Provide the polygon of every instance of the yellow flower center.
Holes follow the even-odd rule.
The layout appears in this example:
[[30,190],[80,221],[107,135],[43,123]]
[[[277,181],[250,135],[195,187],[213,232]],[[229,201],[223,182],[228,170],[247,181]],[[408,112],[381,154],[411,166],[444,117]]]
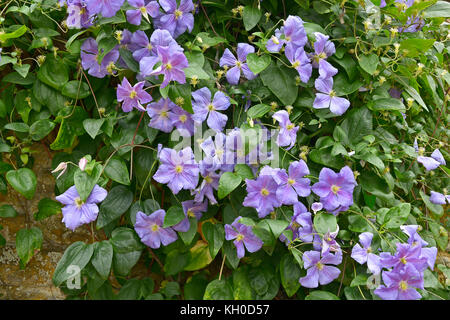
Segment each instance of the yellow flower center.
[[222,149],[217,149],[215,152],[218,157],[220,157],[224,154],[224,150]]
[[291,37],[287,36],[286,35],[285,39],[288,43],[291,39]]
[[187,119],[187,116],[185,115],[181,115],[180,117],[179,115],[179,120],[183,123],[185,123]]
[[205,178],[204,176],[204,179],[207,184],[211,184],[213,181],[213,180],[210,176],[206,176]]
[[336,185],[332,185],[331,190],[334,194],[337,194],[341,187],[340,187]]
[[82,198],[78,197],[74,200],[76,206],[78,207],[76,208],[81,208],[81,206],[85,203],[80,199]]
[[132,90],[129,95],[130,98],[133,99],[137,96],[137,94],[135,90]]
[[162,111],[160,114],[161,117],[168,117],[168,115],[167,111]]
[[152,43],[148,43],[147,46],[147,48],[150,52],[153,48],[154,47],[150,44]]
[[173,69],[172,68],[172,65],[169,63],[166,64],[166,69],[169,70]]
[[367,253],[371,253],[372,252],[372,248],[370,247],[369,246],[366,250]]
[[295,125],[294,124],[290,124],[285,127],[289,130],[292,130],[293,129]]
[[239,68],[243,67],[242,66],[242,64],[239,60],[237,61],[236,62],[236,66]]
[[145,7],[141,7],[140,10],[142,14],[146,14],[147,13],[147,9]]
[[316,266],[318,270],[322,270],[324,266],[321,262],[317,262]]
[[408,283],[405,281],[403,280],[399,282],[399,287],[402,291],[406,291],[408,288]]
[[265,188],[262,188],[260,192],[262,196],[266,197],[267,196],[268,196],[270,192]]
[[295,182],[295,180],[293,179],[288,179],[288,183],[289,185],[293,185]]
[[406,265],[407,261],[403,256],[400,260],[400,262]]
[[331,90],[329,94],[330,97],[335,97],[336,95],[335,91],[333,90]]
[[272,36],[271,39],[273,42],[273,43],[278,45],[279,44],[279,40],[276,36]]
[[155,232],[159,230],[159,226],[155,224],[154,223],[151,227],[151,231]]
[[295,68],[299,67],[300,65],[300,63],[297,59],[293,64],[292,62],[292,67]]
[[244,235],[240,234],[239,233],[236,239],[238,241],[242,241],[244,239]]
[[188,217],[193,218],[195,217],[195,213],[190,209],[188,209],[187,214]]
[[183,13],[183,12],[179,10],[175,10],[175,19],[177,19],[181,17],[182,17]]
[[215,109],[215,108],[211,102],[207,107],[209,111],[214,111]]
[[181,165],[177,165],[175,169],[176,173],[182,173],[183,171],[183,167]]
[[79,15],[82,15],[86,13],[86,9],[85,8],[81,8],[79,12]]
[[292,228],[294,229],[298,229],[300,226],[297,222],[293,222],[292,224]]

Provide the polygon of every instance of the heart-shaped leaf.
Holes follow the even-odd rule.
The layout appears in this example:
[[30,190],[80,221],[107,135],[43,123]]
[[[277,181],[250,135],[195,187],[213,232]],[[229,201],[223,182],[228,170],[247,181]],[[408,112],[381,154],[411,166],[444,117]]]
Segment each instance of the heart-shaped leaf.
[[37,179],[34,173],[31,169],[25,168],[20,169],[7,171],[6,178],[8,182],[12,187],[26,198],[31,199],[33,198],[36,190]]

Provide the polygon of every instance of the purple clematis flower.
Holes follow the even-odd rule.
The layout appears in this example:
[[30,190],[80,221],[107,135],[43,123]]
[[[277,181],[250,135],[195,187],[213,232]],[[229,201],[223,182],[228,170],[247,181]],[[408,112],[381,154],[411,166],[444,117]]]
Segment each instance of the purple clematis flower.
[[217,201],[214,196],[214,190],[218,190],[220,175],[216,173],[207,166],[201,164],[200,169],[200,173],[203,178],[203,180],[198,189],[194,191],[195,195],[194,200],[198,202],[202,202],[205,196],[209,199],[211,204],[217,204]]
[[94,14],[101,13],[102,16],[107,18],[115,16],[115,15],[120,9],[120,8],[124,2],[124,0],[86,0],[87,8],[90,13],[90,14]]
[[146,5],[144,0],[128,0],[129,4],[138,9],[128,10],[126,11],[127,21],[132,24],[136,25],[140,25],[142,15],[149,22],[149,14],[153,19],[159,15],[159,5],[157,1],[151,1]]
[[151,248],[156,249],[160,248],[161,243],[166,246],[173,242],[177,240],[177,235],[173,229],[169,227],[167,228],[162,228],[166,212],[162,209],[160,209],[148,215],[140,211],[137,212],[136,217],[136,222],[134,227],[136,232],[140,238],[143,243]]
[[288,112],[284,110],[280,110],[273,114],[272,118],[278,121],[280,126],[280,130],[277,137],[277,145],[281,147],[285,146],[289,146],[287,150],[291,149],[294,145],[296,141],[297,137],[297,132],[299,129],[299,127],[294,125],[290,120]]
[[152,100],[152,96],[143,90],[144,82],[139,82],[133,86],[127,80],[125,76],[120,84],[117,89],[117,101],[122,102],[123,100],[122,109],[125,112],[130,112],[134,107],[140,111],[145,111],[145,108],[141,105],[148,103]]
[[338,234],[339,230],[339,226],[336,227],[338,228],[334,231],[329,231],[325,233],[322,239],[321,246],[321,252],[323,256],[326,252],[332,252],[341,253],[341,248],[339,244],[337,243],[336,238]]
[[417,246],[421,247],[420,258],[425,258],[427,262],[428,267],[433,271],[434,267],[437,255],[437,247],[430,247],[424,248],[429,244],[421,238],[417,231],[419,227],[418,225],[407,225],[405,226],[400,226],[402,231],[409,236],[408,243],[413,247]]
[[423,272],[427,267],[427,258],[420,255],[422,250],[421,246],[414,245],[407,243],[397,243],[397,251],[394,256],[387,252],[380,252],[380,262],[382,267],[389,268],[393,267],[395,271],[396,270],[401,270],[410,265],[414,267],[418,272]]
[[315,99],[313,103],[313,108],[320,109],[329,108],[332,113],[336,115],[340,115],[344,114],[349,107],[350,103],[347,99],[336,96],[336,93],[333,89],[333,78],[318,78],[315,82],[315,88],[319,91],[316,95]]
[[223,133],[219,132],[214,136],[214,142],[211,136],[204,141],[200,145],[206,156],[203,162],[210,165],[215,169],[213,170],[231,171],[233,170],[234,153],[226,147],[226,141],[227,137]]
[[149,122],[148,126],[162,131],[168,133],[173,130],[173,121],[172,123],[173,118],[172,114],[173,114],[172,110],[178,106],[173,103],[169,98],[161,98],[158,102],[154,102],[149,104],[147,108],[147,114],[151,117],[151,121]]
[[347,208],[353,204],[353,191],[355,186],[357,185],[352,171],[348,166],[344,166],[338,174],[328,168],[322,168],[322,169],[319,175],[319,181],[312,186],[312,191],[320,197],[320,200],[326,210],[330,211]]
[[448,195],[433,191],[431,191],[431,194],[429,199],[431,203],[445,205],[446,203],[450,204],[450,195]]
[[281,203],[276,196],[277,184],[271,175],[261,175],[255,180],[245,179],[248,193],[243,202],[243,206],[252,207],[256,209],[260,218],[263,218],[269,214],[276,207],[280,207]]
[[[158,46],[157,51],[159,57],[146,57],[141,59],[140,64],[140,69],[141,73],[145,76],[156,76],[161,74],[165,76],[164,77],[161,87],[162,88],[166,87],[171,80],[176,81],[182,84],[186,83],[185,72],[182,70],[188,67],[188,61],[186,57],[183,52],[177,51],[173,51],[170,47]],[[153,70],[153,68],[158,61],[162,63],[160,66]]]
[[186,189],[191,190],[196,188],[198,181],[199,168],[197,163],[195,162],[193,153],[191,147],[187,147],[179,151],[167,148],[163,148],[160,153],[159,157],[161,164],[153,177],[153,179],[160,183],[167,184],[174,194],[176,194],[182,189]]
[[222,92],[218,90],[214,95],[214,97],[211,101],[211,91],[206,87],[205,87],[192,92],[192,96],[194,100],[192,103],[194,112],[193,119],[198,122],[203,122],[207,118],[207,123],[210,128],[218,132],[221,132],[225,126],[228,118],[227,116],[218,111],[222,111],[227,110],[230,105],[230,101],[228,97]]
[[231,225],[227,224],[225,226],[225,240],[231,240],[235,239],[233,242],[237,250],[237,256],[240,260],[245,255],[245,251],[244,246],[248,251],[252,253],[260,250],[263,244],[262,240],[255,235],[252,230],[252,227],[238,222],[243,217],[239,216],[234,221]]
[[413,266],[408,266],[402,270],[398,271],[383,271],[382,276],[384,284],[374,290],[374,293],[380,297],[384,300],[416,300],[422,298],[415,288],[424,289],[423,284],[423,277]]
[[266,47],[269,52],[279,52],[284,45],[286,45],[286,50],[290,49],[295,51],[295,49],[300,47],[304,47],[307,42],[307,37],[306,32],[304,28],[302,19],[297,16],[290,16],[286,20],[283,27],[275,31],[275,35],[270,38],[267,43]]
[[181,136],[188,137],[192,136],[194,133],[194,121],[191,114],[183,109],[177,106],[173,107],[172,111],[169,115],[169,119],[173,122],[172,123],[177,129]]
[[[312,242],[314,232],[311,214],[307,209],[301,202],[298,202],[293,205],[294,210],[294,214],[292,217],[290,225],[285,229],[293,231],[293,240],[299,239],[304,242]],[[279,238],[279,239],[289,245],[289,241],[282,233]]]
[[311,54],[312,62],[313,67],[319,68],[319,73],[321,78],[328,78],[332,77],[337,74],[338,70],[331,65],[326,59],[335,53],[335,47],[333,42],[329,41],[328,38],[330,37],[318,32],[314,33],[316,40],[314,43],[314,54]]
[[73,186],[66,190],[63,194],[56,196],[56,200],[65,205],[62,209],[63,219],[61,221],[65,223],[66,227],[73,231],[80,226],[96,220],[99,210],[97,203],[101,202],[107,197],[107,191],[96,184],[85,202],[82,201],[75,186]]
[[145,32],[140,29],[132,34],[131,42],[130,43],[129,48],[132,52],[133,57],[136,61],[140,62],[142,58],[146,57],[155,56],[156,58],[156,50],[153,46]]
[[67,23],[68,28],[76,28],[78,29],[83,28],[87,28],[92,25],[93,18],[90,14],[86,7],[86,3],[85,0],[74,0],[69,3],[67,8],[68,16],[66,20],[66,25]]
[[440,149],[435,149],[431,155],[431,157],[419,156],[417,157],[417,161],[423,164],[426,170],[428,171],[433,170],[440,166],[441,165],[446,165],[446,162],[442,154],[439,150]]
[[327,264],[339,265],[342,261],[342,253],[332,254],[327,252],[321,256],[321,253],[318,251],[306,251],[303,255],[304,268],[307,269],[307,275],[299,279],[300,284],[305,287],[310,288],[315,288],[319,285],[325,285],[330,283],[339,276],[340,270],[333,266]]
[[181,202],[183,210],[186,217],[180,222],[172,227],[175,230],[181,232],[187,232],[190,228],[190,223],[189,219],[192,218],[196,218],[197,221],[201,219],[202,213],[207,211],[208,203],[207,201],[202,202],[198,202],[191,200]]
[[303,47],[294,48],[290,46],[286,47],[285,54],[287,58],[294,68],[298,71],[300,78],[302,82],[307,83],[311,76],[312,70],[312,66],[310,60],[306,54]]
[[295,161],[291,163],[287,173],[284,169],[282,170],[278,170],[274,178],[279,185],[277,189],[276,194],[278,198],[281,203],[286,205],[298,203],[298,196],[303,197],[309,196],[311,192],[310,187],[310,179],[306,178],[302,178],[310,173],[306,163],[302,160],[299,161]]
[[154,22],[158,28],[165,29],[169,31],[175,39],[176,38],[187,30],[190,32],[192,31],[194,23],[194,17],[192,13],[194,10],[194,6],[192,0],[180,0],[180,4],[177,8],[177,4],[176,0],[158,0],[161,6],[165,13],[160,15]]
[[98,47],[96,41],[92,38],[87,38],[83,43],[81,47],[81,64],[84,70],[88,70],[88,74],[98,78],[102,78],[111,72],[107,71],[111,68],[118,59],[119,57],[119,51],[115,48],[105,55],[101,63],[98,63],[98,54],[99,56]]
[[360,245],[359,243],[354,246],[352,250],[351,257],[360,264],[368,263],[366,264],[370,272],[374,274],[379,274],[381,271],[380,261],[380,257],[372,253],[371,242],[372,244],[373,234],[369,232],[364,232],[359,235]]
[[238,43],[237,52],[237,60],[228,48],[226,48],[219,62],[221,67],[225,66],[232,67],[227,71],[226,76],[227,80],[230,84],[237,85],[239,81],[240,77],[242,71],[246,79],[251,80],[255,79],[257,75],[256,75],[251,71],[246,62],[247,54],[255,52],[255,48],[247,43]]

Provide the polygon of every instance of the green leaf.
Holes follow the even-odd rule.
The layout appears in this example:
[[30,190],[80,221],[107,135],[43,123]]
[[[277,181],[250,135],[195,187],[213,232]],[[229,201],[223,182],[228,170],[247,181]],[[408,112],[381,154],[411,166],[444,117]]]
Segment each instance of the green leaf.
[[254,179],[254,177],[253,173],[251,169],[248,165],[244,164],[236,164],[234,168],[235,173],[240,176],[243,180],[246,179]]
[[102,228],[119,217],[128,210],[133,200],[133,194],[130,190],[123,186],[116,186],[110,190],[107,196],[100,206],[99,215],[97,221],[96,228],[98,229]]
[[3,218],[9,218],[16,217],[17,215],[17,213],[15,209],[12,205],[5,204],[5,205],[0,206],[0,217]]
[[110,159],[110,160],[105,167],[104,172],[106,176],[112,180],[121,184],[128,185],[132,184],[131,183],[129,178],[129,174],[128,169],[125,163],[120,157],[115,156]]
[[40,68],[37,73],[38,79],[44,83],[57,90],[61,90],[65,84],[69,81],[69,73],[67,65],[60,59],[53,58],[53,55],[47,55],[44,64]]
[[178,232],[178,234],[181,239],[186,246],[190,246],[192,241],[197,233],[198,223],[196,218],[189,218],[189,222],[190,226],[189,230],[186,232]]
[[100,118],[102,119],[85,119],[83,122],[83,126],[86,131],[92,139],[96,139],[95,138],[99,133],[101,127],[105,121],[105,118]]
[[31,138],[35,141],[39,141],[43,139],[45,137],[54,129],[55,125],[55,123],[47,119],[40,119],[35,122],[30,126],[29,131]]
[[29,131],[30,127],[25,123],[19,122],[14,122],[4,125],[4,129],[13,131],[20,132],[24,133]]
[[256,8],[251,7],[249,6],[245,6],[243,10],[243,21],[246,32],[252,29],[256,26],[260,19],[262,14],[261,11]]
[[219,199],[222,199],[230,193],[239,186],[242,180],[240,176],[235,174],[231,172],[226,172],[220,177],[218,191],[218,195]]
[[288,297],[292,297],[297,291],[300,287],[299,279],[301,275],[300,267],[294,257],[290,254],[285,254],[281,260],[280,265],[280,271],[281,281],[282,285],[285,290]]
[[90,175],[85,171],[78,169],[75,171],[74,178],[74,182],[77,192],[84,203],[91,193],[91,192],[98,181],[102,172],[102,164],[96,163]]
[[20,66],[16,64],[13,68],[24,78],[26,78],[28,74],[29,70],[31,66],[32,65],[26,64],[24,64]]
[[121,253],[126,253],[141,250],[145,247],[141,242],[138,236],[134,230],[126,227],[119,227],[114,229],[111,235],[110,241],[112,246],[113,246],[114,252]]
[[205,292],[203,298],[205,300],[233,300],[233,291],[230,285],[224,280],[220,280],[216,279],[208,284],[205,290]]
[[251,286],[248,277],[248,268],[245,266],[243,266],[234,271],[232,276],[233,284],[233,295],[235,300],[255,300],[255,295],[254,291]]
[[398,228],[405,223],[408,217],[410,212],[411,206],[409,203],[404,203],[400,205],[389,209],[384,218],[385,227],[389,229],[394,229]]
[[228,41],[224,38],[219,36],[214,35],[214,36],[209,33],[205,32],[201,32],[196,35],[196,39],[201,45],[205,45],[211,47],[215,46],[221,43],[225,43]]
[[122,58],[130,70],[134,72],[138,72],[139,70],[139,63],[133,58],[132,53],[132,52],[124,48],[119,48],[120,57]]
[[112,264],[113,254],[113,247],[109,241],[103,241],[99,242],[94,242],[94,249],[91,261],[92,264],[96,270],[103,279],[107,279],[109,276]]
[[337,230],[337,222],[336,218],[333,214],[325,213],[322,212],[317,214],[314,217],[314,227],[316,231],[322,234],[324,234],[328,232],[333,232]]
[[437,18],[441,17],[446,18],[450,18],[450,4],[446,1],[437,1],[435,4],[427,8],[423,13],[424,18]]
[[36,176],[32,170],[27,168],[23,168],[16,170],[11,170],[6,173],[6,178],[8,182],[15,190],[21,194],[26,198],[30,200],[33,198],[36,190],[36,186],[37,182]]
[[177,224],[186,218],[186,217],[183,210],[180,206],[171,206],[167,211],[164,219],[163,228],[171,227],[172,226]]
[[112,36],[107,36],[101,37],[104,33],[100,33],[100,34],[101,39],[97,39],[99,38],[98,36],[96,40],[98,44],[98,50],[99,52],[97,60],[99,64],[101,63],[103,59],[111,50],[115,48],[117,44],[117,40]]
[[22,229],[17,232],[16,237],[16,247],[17,253],[20,259],[20,263],[22,268],[26,266],[35,253],[35,250],[40,250],[42,245],[43,239],[43,235],[40,229],[36,227],[33,227],[29,229]]
[[122,276],[126,276],[130,273],[131,269],[135,266],[139,259],[142,253],[142,249],[137,251],[133,251],[125,253],[122,253],[114,252],[113,258],[113,262],[114,274],[117,275]]
[[209,252],[208,244],[203,241],[199,240],[190,250],[190,257],[188,265],[184,268],[184,270],[189,271],[193,271],[201,269],[205,267],[213,261]]
[[311,291],[305,299],[306,300],[340,300],[338,297],[330,292],[318,290],[314,290],[316,291]]
[[378,111],[393,110],[398,111],[405,112],[406,109],[403,103],[400,99],[390,98],[383,98],[375,100],[369,102],[368,107],[371,110]]
[[38,212],[34,213],[34,218],[37,222],[38,221],[45,219],[56,214],[62,213],[61,212],[62,204],[59,202],[48,198],[44,198],[39,201],[38,206]]
[[349,217],[348,215],[349,226],[349,230],[360,233],[365,232],[369,232],[373,231],[368,222],[362,217],[358,215],[350,215]]
[[191,92],[190,85],[188,84],[178,84],[176,85],[170,85],[169,88],[168,95],[171,100],[186,111],[192,114],[193,114],[192,104],[191,101]]
[[23,25],[21,26],[12,32],[8,33],[4,33],[0,34],[0,42],[4,42],[9,39],[13,39],[21,37],[28,29],[27,28],[25,25]]
[[298,88],[295,82],[296,72],[284,66],[277,66],[273,61],[269,66],[260,74],[263,84],[270,89],[275,96],[285,105],[292,105],[295,101],[297,97],[298,93]]
[[372,75],[374,74],[378,66],[379,62],[378,56],[375,54],[371,54],[369,55],[364,55],[360,57],[359,64],[363,70]]
[[420,189],[419,193],[426,207],[435,215],[439,217],[441,217],[444,213],[443,207],[442,205],[434,204],[429,201],[429,196],[428,196],[421,190]]
[[353,109],[347,113],[344,120],[340,126],[345,133],[347,138],[340,141],[342,144],[347,145],[354,147],[357,143],[361,142],[362,137],[372,133],[373,127],[373,117],[371,112],[366,108],[359,108],[357,109]]
[[409,38],[411,39],[406,39],[400,42],[400,50],[407,50],[407,52],[406,56],[409,57],[415,57],[425,53],[427,51],[432,47],[435,41],[434,39],[421,39],[415,38],[417,39]]
[[271,111],[271,106],[266,104],[258,104],[254,106],[253,106],[247,111],[247,115],[251,118],[259,118],[263,116],[270,111]]
[[255,53],[251,53],[247,55],[247,62],[248,66],[250,69],[254,74],[258,74],[264,70],[269,66],[271,62],[271,58],[270,55],[262,54],[264,55],[259,56]]
[[59,287],[62,283],[70,278],[76,275],[71,272],[71,267],[75,266],[82,270],[89,262],[93,254],[94,249],[92,245],[78,241],[71,244],[66,250],[57,265],[53,275],[53,282],[55,286]]
[[202,226],[202,231],[205,238],[208,242],[211,257],[214,259],[217,254],[222,247],[223,243],[225,239],[225,234],[223,225],[219,224],[213,224],[209,222],[205,222]]
[[180,272],[188,265],[190,257],[190,253],[188,252],[181,252],[177,250],[174,250],[169,252],[164,263],[164,272],[168,275],[174,275]]
[[91,94],[88,84],[84,82],[73,80],[68,82],[62,87],[61,92],[63,95],[74,99],[83,99],[87,97]]
[[202,300],[205,292],[206,287],[208,283],[205,273],[198,273],[188,278],[184,286],[184,299],[187,300]]

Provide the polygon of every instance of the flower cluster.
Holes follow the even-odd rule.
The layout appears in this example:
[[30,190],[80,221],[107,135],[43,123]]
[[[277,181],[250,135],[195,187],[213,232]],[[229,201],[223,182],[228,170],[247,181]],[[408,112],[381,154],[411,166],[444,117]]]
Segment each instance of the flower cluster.
[[425,269],[429,268],[433,271],[437,253],[437,247],[427,247],[428,243],[422,239],[418,232],[419,225],[405,225],[400,228],[408,237],[407,243],[397,243],[396,253],[392,254],[389,252],[381,252],[377,256],[371,246],[373,234],[369,232],[362,233],[360,236],[360,244],[353,246],[351,257],[361,264],[367,263],[368,270],[375,275],[382,274],[383,283],[373,292],[383,299],[388,300],[413,300],[421,298],[420,294],[416,289],[424,289],[424,273]]

